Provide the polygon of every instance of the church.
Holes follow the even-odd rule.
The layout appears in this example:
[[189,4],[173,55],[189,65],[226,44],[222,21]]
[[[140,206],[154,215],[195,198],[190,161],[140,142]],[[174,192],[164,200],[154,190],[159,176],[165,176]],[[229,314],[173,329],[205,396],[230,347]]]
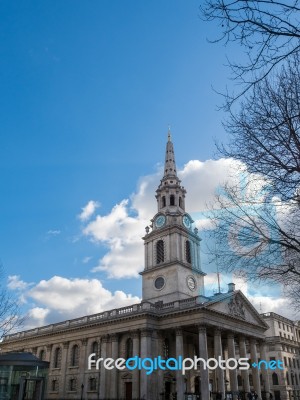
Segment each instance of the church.
[[[173,143],[169,132],[167,141],[163,176],[156,191],[157,212],[144,231],[145,264],[142,276],[142,299],[141,303],[40,327],[6,336],[1,345],[1,352],[17,351],[34,353],[41,360],[50,362],[47,381],[44,386],[45,398],[56,400],[68,399],[103,400],[123,399],[128,400],[198,400],[229,399],[248,398],[246,393],[256,392],[259,399],[268,399],[272,390],[270,386],[272,370],[254,368],[246,369],[213,367],[205,369],[200,362],[185,371],[175,368],[175,361],[186,358],[207,360],[212,358],[225,360],[243,358],[251,359],[251,365],[257,365],[260,359],[267,360],[268,346],[265,333],[269,328],[264,317],[260,315],[245,296],[231,282],[226,293],[217,293],[209,297],[205,295],[204,287],[205,273],[201,270],[200,257],[200,239],[197,228],[193,228],[193,221],[185,207],[186,191],[177,175]],[[172,358],[168,368],[157,368],[150,373],[144,368],[132,368],[130,363],[120,368],[105,368],[103,363],[89,365],[88,361],[91,354],[96,358],[129,359],[134,357],[167,360]],[[281,391],[275,400],[288,398]]]

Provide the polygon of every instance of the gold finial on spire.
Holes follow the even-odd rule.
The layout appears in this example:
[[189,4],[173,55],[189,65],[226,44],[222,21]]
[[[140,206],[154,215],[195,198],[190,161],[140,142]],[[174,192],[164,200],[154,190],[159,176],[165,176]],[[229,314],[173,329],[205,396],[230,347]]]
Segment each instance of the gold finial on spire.
[[171,134],[170,123],[168,126],[168,141],[171,141]]

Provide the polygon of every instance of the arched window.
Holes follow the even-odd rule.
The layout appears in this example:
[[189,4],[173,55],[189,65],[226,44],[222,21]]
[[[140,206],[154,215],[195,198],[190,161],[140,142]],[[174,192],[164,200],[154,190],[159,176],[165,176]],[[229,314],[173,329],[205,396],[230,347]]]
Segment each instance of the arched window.
[[162,206],[163,208],[166,207],[166,198],[164,195],[162,198]]
[[75,344],[72,348],[71,353],[71,366],[78,366],[79,358],[79,349],[78,345]]
[[61,349],[62,348],[58,347],[55,349],[54,356],[54,368],[60,368],[61,366]]
[[286,372],[286,377],[287,385],[290,385],[289,376],[288,372],[287,374]]
[[295,382],[298,387],[298,378],[296,374],[295,375]]
[[166,338],[163,343],[163,349],[164,359],[168,359],[169,357],[169,340]]
[[237,375],[238,385],[238,386],[242,386],[242,379],[241,375]]
[[185,244],[185,249],[186,261],[189,263],[191,263],[192,260],[191,255],[191,245],[190,241],[187,240]]
[[133,356],[133,342],[131,338],[128,338],[126,341],[126,359],[134,357]]
[[43,361],[45,360],[45,352],[43,349],[41,351],[40,349],[39,356],[38,358]]
[[272,375],[272,383],[273,385],[277,385],[279,384],[277,372],[276,374],[275,371]]
[[158,264],[162,262],[164,262],[164,244],[163,240],[158,240],[158,242],[156,244],[156,263]]
[[95,353],[97,355],[94,357],[98,358],[99,356],[99,346],[97,341],[94,341],[91,346],[91,353]]
[[96,391],[97,389],[97,383],[96,378],[93,378],[93,377],[89,379],[89,390],[92,391]]
[[175,196],[174,195],[170,195],[170,206],[174,206],[175,204]]

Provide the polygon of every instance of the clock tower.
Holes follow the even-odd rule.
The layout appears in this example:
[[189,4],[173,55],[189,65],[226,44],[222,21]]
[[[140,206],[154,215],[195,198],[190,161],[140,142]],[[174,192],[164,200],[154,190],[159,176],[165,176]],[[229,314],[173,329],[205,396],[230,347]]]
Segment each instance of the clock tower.
[[200,241],[197,228],[193,228],[193,221],[191,217],[185,210],[185,199],[186,191],[177,175],[173,143],[169,130],[165,157],[164,174],[156,191],[158,211],[151,221],[150,227],[146,226],[146,234],[143,239],[145,246],[145,269],[141,273],[143,280],[143,301],[149,301],[154,302],[158,301],[169,302],[192,297],[203,294],[205,273],[201,272],[200,261]]

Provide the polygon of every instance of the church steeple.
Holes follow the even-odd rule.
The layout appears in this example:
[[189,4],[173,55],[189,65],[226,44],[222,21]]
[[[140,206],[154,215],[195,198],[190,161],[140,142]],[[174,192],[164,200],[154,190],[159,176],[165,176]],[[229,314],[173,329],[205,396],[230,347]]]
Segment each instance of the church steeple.
[[165,163],[164,174],[164,178],[173,177],[177,177],[176,166],[175,160],[174,147],[171,138],[171,134],[170,129],[169,127],[168,134],[168,139],[166,147]]
[[165,162],[164,167],[164,174],[158,187],[156,191],[156,196],[158,204],[158,211],[178,211],[183,213],[185,209],[185,198],[186,190],[181,186],[181,182],[177,175],[174,148],[173,143],[171,139],[171,133],[169,128],[168,134],[168,138],[166,146]]
[[151,225],[146,227],[146,234],[143,239],[145,243],[145,269],[141,274],[143,278],[143,300],[154,301],[164,301],[168,302],[191,297],[203,293],[203,278],[205,274],[201,271],[200,260],[200,241],[197,228],[193,229],[193,221],[190,215],[185,212],[185,197],[186,191],[177,175],[174,150],[169,129],[167,143],[163,176],[156,191],[158,211],[151,221]]

